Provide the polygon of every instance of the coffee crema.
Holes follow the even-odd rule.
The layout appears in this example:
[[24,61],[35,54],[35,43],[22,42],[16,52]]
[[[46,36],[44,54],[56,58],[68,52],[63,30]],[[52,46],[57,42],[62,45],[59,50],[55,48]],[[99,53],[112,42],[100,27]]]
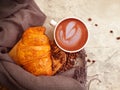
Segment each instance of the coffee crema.
[[69,18],[65,20],[64,20],[58,24],[57,28],[56,29],[55,36],[57,44],[63,49],[65,50],[72,51],[78,50],[83,47],[86,42],[88,37],[88,33],[87,29],[83,23],[77,19],[73,18]]

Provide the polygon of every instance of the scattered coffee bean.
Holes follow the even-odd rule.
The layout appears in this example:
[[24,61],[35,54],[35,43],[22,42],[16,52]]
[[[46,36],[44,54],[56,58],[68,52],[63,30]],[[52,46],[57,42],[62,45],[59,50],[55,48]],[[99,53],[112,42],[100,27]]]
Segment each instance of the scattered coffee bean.
[[92,59],[92,63],[95,63],[97,61],[93,60]]
[[98,24],[95,24],[95,26],[98,26]]
[[85,57],[87,56],[85,50],[81,50],[80,52],[74,53],[66,53],[66,56],[67,60],[65,64],[64,62],[64,66],[63,64],[62,68],[59,68],[61,69],[57,72],[63,72],[72,68],[73,68],[73,67],[75,64],[75,62],[78,57],[85,61]]
[[91,62],[91,60],[89,59],[87,59],[87,62]]
[[116,37],[117,40],[120,40],[120,37]]
[[90,18],[88,18],[88,21],[92,21],[92,19]]
[[113,33],[113,30],[110,30],[110,33]]

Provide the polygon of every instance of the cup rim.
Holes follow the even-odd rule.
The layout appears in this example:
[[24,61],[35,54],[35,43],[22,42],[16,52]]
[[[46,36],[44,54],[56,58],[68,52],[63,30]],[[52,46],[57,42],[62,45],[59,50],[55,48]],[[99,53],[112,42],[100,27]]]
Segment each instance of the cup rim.
[[[55,42],[59,48],[65,52],[71,53],[75,53],[78,52],[84,48],[88,42],[89,36],[89,32],[87,27],[85,23],[82,22],[84,21],[76,17],[66,17],[62,19],[58,22],[57,23],[55,26],[54,31],[54,38]],[[75,19],[81,22],[85,27],[88,35],[87,34],[87,39],[84,45],[80,48],[76,50],[67,50],[61,47],[58,43],[55,36],[55,33],[58,26],[62,21],[67,20],[68,19]]]

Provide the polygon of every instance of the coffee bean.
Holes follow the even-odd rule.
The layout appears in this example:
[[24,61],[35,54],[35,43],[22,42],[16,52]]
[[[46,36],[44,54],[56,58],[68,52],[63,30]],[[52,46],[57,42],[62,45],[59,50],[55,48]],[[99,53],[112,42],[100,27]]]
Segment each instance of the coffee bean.
[[88,18],[88,21],[92,21],[92,18]]
[[116,37],[117,40],[120,40],[120,37]]

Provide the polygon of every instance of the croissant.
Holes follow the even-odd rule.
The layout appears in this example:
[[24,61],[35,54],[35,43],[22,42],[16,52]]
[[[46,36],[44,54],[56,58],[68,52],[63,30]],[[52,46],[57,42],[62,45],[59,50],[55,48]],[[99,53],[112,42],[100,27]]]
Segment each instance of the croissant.
[[[9,56],[19,65],[29,72],[37,76],[40,75],[54,75],[62,66],[65,61],[65,57],[66,57],[64,52],[62,51],[58,52],[61,54],[59,59],[59,56],[58,58],[54,58],[51,52],[51,48],[50,41],[46,34],[45,35],[46,28],[42,26],[37,26],[39,27],[31,27],[26,30],[23,34],[21,39],[20,40],[12,49],[9,53]],[[61,63],[61,59],[63,59],[63,63]],[[53,68],[54,65],[54,70]]]

